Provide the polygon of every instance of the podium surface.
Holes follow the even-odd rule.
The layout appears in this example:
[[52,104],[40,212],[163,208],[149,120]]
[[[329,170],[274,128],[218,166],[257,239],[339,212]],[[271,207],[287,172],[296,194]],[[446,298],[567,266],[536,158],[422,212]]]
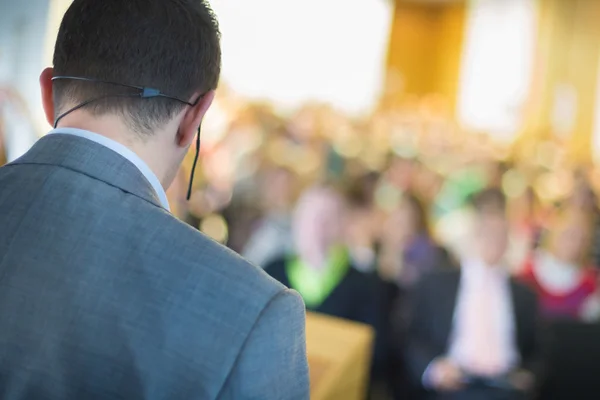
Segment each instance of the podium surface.
[[307,313],[306,328],[307,350],[311,383],[311,400],[365,400],[371,359],[374,334],[372,328],[366,325],[315,313]]

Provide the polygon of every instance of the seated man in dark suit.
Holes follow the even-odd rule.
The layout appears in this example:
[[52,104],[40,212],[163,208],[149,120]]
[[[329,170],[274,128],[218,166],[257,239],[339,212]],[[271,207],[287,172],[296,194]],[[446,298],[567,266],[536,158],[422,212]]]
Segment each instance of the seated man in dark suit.
[[507,246],[507,222],[505,212],[506,201],[502,193],[495,189],[488,189],[477,195],[473,203],[477,215],[472,244],[473,252],[468,259],[462,261],[460,269],[437,272],[427,276],[417,285],[411,299],[408,326],[408,341],[406,350],[407,364],[412,377],[432,393],[434,399],[501,399],[526,398],[533,388],[540,371],[537,300],[533,292],[511,278],[502,266],[502,259]]
[[385,326],[382,304],[384,285],[375,275],[359,271],[354,265],[345,242],[346,204],[342,195],[333,187],[314,187],[304,193],[299,200],[293,218],[293,229],[296,254],[274,260],[266,266],[265,271],[284,285],[297,291],[301,294],[309,311],[317,312],[366,324],[374,328],[376,335],[372,369],[373,379],[378,380],[384,373],[387,353],[384,336]]

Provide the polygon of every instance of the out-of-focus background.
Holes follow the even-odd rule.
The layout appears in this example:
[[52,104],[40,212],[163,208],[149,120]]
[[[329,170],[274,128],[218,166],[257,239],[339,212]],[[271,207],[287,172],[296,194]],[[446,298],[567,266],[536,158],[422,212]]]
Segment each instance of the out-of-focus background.
[[[574,364],[578,374],[566,379],[566,372],[554,372],[571,384],[600,363],[592,333],[600,312],[596,270],[600,263],[600,214],[596,194],[600,188],[600,0],[212,0],[222,30],[223,72],[216,100],[203,125],[200,166],[189,203],[185,198],[193,153],[169,192],[173,214],[239,253],[301,292],[304,284],[288,275],[292,255],[318,256],[320,246],[343,247],[351,265],[325,294],[304,289],[308,309],[373,325],[377,333],[369,390],[375,398],[411,398],[401,364],[392,354],[404,344],[395,326],[402,325],[403,298],[424,273],[439,267],[459,265],[472,249],[470,197],[488,187],[498,188],[507,196],[510,239],[504,263],[509,272],[539,293],[548,321],[566,319],[578,325],[561,326],[557,347],[587,344],[589,351]],[[37,78],[43,67],[51,65],[54,38],[69,0],[0,0],[0,164],[14,160],[50,129],[43,116]]]

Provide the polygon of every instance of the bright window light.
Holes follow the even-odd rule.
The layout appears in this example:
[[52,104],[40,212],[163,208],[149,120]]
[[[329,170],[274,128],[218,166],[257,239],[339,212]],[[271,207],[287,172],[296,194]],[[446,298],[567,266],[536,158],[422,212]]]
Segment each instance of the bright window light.
[[223,63],[222,81],[236,92],[249,98],[269,100],[284,108],[292,108],[309,101],[327,102],[345,111],[356,113],[368,112],[378,100],[385,72],[385,64],[389,34],[393,13],[393,2],[388,0],[314,0],[292,1],[270,0],[213,0],[211,3],[220,22],[222,33]]
[[536,35],[536,7],[535,0],[474,0],[470,1],[458,103],[458,118],[466,128],[487,132],[497,139],[509,141],[516,135],[521,127],[525,102],[528,94],[533,66]]

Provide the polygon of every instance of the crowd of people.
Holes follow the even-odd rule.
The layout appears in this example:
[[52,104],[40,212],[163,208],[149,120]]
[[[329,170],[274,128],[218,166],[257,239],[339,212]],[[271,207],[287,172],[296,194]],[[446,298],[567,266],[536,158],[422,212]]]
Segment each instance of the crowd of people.
[[[326,135],[300,135],[290,127],[302,125],[296,119],[283,126],[265,124],[254,122],[239,131],[258,136],[256,145],[237,169],[230,165],[228,182],[204,182],[180,216],[197,227],[204,227],[203,221],[219,214],[228,230],[218,238],[279,281],[302,294],[307,309],[372,325],[377,333],[373,354],[371,390],[375,393],[394,393],[401,398],[417,398],[422,389],[454,390],[465,386],[466,381],[487,377],[509,377],[518,389],[533,390],[534,382],[541,380],[538,315],[545,321],[565,319],[587,323],[600,319],[600,294],[597,283],[599,224],[593,169],[542,166],[493,156],[493,142],[474,135],[472,139],[454,139],[443,144],[425,140],[416,141],[410,152],[381,147],[383,163],[368,164],[373,131],[369,131],[356,152],[348,155]],[[306,130],[319,125],[306,114],[301,116]],[[485,293],[497,295],[486,312],[483,302]],[[497,350],[488,360],[478,358],[486,347]],[[490,287],[482,287],[488,268],[498,270],[490,274]],[[230,152],[238,144],[226,135]],[[212,154],[209,150],[204,161],[210,167]],[[277,152],[268,150],[274,143],[280,143]],[[471,309],[466,304],[477,304],[481,308]],[[498,323],[498,334],[490,333]],[[421,127],[423,135],[433,132]],[[554,188],[547,181],[566,188]],[[313,162],[312,169],[302,163]],[[180,187],[185,188],[185,173]]]
[[[463,282],[469,271],[490,265],[510,277],[515,325],[520,337],[499,339],[494,376],[538,359],[536,315],[547,321],[567,319],[589,324],[600,319],[600,295],[597,272],[600,261],[600,213],[595,193],[596,170],[567,163],[557,143],[541,144],[555,152],[534,160],[517,158],[505,147],[477,134],[463,132],[444,119],[432,117],[431,103],[426,103],[428,112],[380,113],[367,122],[351,121],[325,107],[309,106],[290,119],[284,119],[264,104],[222,107],[236,118],[226,121],[224,133],[217,135],[210,131],[203,149],[200,185],[195,185],[191,201],[186,201],[187,173],[185,165],[168,193],[174,214],[235,250],[277,280],[300,293],[308,310],[369,324],[377,333],[373,352],[371,392],[393,396],[418,396],[422,389],[456,389],[465,385],[463,381],[483,375],[469,353],[478,354],[476,331],[487,323],[482,316],[498,314],[505,302],[497,299],[491,311],[473,310],[475,321],[456,322],[466,303],[481,303],[483,294],[495,291],[481,287],[466,293],[475,297],[464,301]],[[524,382],[542,379],[537,368],[529,368]],[[484,346],[492,346],[489,331]],[[527,297],[529,292],[536,294],[537,302]]]

